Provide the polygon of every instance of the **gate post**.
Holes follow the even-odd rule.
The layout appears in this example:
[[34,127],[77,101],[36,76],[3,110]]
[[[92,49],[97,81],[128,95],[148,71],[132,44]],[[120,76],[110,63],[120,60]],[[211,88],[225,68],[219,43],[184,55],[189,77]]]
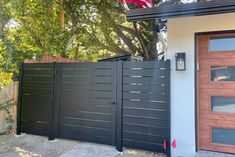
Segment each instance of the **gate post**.
[[54,94],[54,99],[53,110],[54,122],[53,120],[54,124],[54,134],[55,138],[57,138],[60,136],[58,135],[59,129],[59,118],[60,102],[61,87],[61,83],[62,67],[62,63],[56,63],[55,69],[56,73],[55,81]]
[[17,129],[16,134],[19,135],[21,134],[21,115],[22,99],[22,93],[23,79],[24,63],[21,63],[20,67],[19,82],[19,86],[18,97],[17,112]]
[[116,149],[121,152],[122,151],[123,151],[122,137],[123,127],[123,61],[118,61],[117,64],[117,117],[116,134]]
[[50,113],[50,125],[49,123],[50,127],[48,140],[54,140],[55,136],[54,138],[54,111],[55,97],[54,92],[55,94],[55,85],[56,87],[55,83],[56,75],[56,71],[55,66],[56,68],[56,62],[51,63],[52,65],[51,64],[53,71],[53,78],[52,76],[53,80],[53,84],[52,87],[53,89],[51,95],[52,95],[52,99]]
[[167,157],[171,157],[171,114],[170,95],[171,94],[170,89],[171,84],[170,83],[171,79],[170,81],[171,65],[171,64],[170,60],[166,60],[166,73],[167,71],[166,76],[167,76],[166,83],[166,92],[167,90],[166,94],[167,98],[166,102],[167,101],[166,105],[167,109],[167,150],[166,154],[167,152]]
[[49,140],[53,140],[58,137],[59,123],[59,111],[60,99],[60,95],[61,77],[61,64],[63,63],[58,63],[54,62],[53,65],[54,72],[53,83],[53,97],[51,109],[51,114],[50,129]]

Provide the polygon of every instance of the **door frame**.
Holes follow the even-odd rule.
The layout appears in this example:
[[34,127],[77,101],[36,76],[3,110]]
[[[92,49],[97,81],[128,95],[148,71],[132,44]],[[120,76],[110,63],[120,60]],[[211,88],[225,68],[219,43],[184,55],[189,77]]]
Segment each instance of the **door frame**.
[[198,41],[198,37],[202,35],[206,35],[217,34],[217,35],[222,34],[231,33],[235,33],[235,30],[220,30],[216,31],[200,32],[195,32],[194,35],[194,80],[195,98],[195,143],[196,151],[197,153],[200,149],[199,148],[199,141],[198,136],[199,130],[198,132],[199,126],[198,128],[199,116],[199,97],[199,85],[198,80],[199,82],[198,76],[199,78],[198,68],[199,60]]

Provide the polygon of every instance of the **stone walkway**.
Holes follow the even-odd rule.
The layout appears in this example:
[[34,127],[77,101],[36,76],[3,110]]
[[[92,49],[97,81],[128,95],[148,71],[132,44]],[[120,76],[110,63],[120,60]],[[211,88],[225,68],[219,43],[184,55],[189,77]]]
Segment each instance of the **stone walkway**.
[[220,153],[214,152],[203,151],[199,151],[197,154],[197,157],[235,157],[235,155],[229,154]]
[[150,152],[132,149],[126,149],[122,152],[118,152],[115,148],[111,146],[92,143],[83,142],[68,140],[61,139],[57,139],[53,141],[48,141],[47,137],[29,135],[25,134],[24,135],[16,136],[12,135],[0,136],[0,157],[166,157],[166,155]]

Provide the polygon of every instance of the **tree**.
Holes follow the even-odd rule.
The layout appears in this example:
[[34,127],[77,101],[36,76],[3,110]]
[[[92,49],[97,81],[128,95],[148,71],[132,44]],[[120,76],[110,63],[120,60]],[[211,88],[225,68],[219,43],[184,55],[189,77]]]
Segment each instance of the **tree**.
[[[154,21],[151,21],[139,23],[130,23],[126,22],[125,17],[125,11],[123,6],[120,2],[111,0],[85,0],[81,1],[73,0],[65,0],[63,6],[67,14],[67,18],[71,23],[72,37],[77,36],[73,39],[78,45],[76,45],[76,48],[80,48],[84,47],[90,50],[95,44],[96,48],[112,52],[118,55],[132,54],[144,56],[146,60],[150,60],[157,59],[157,54],[156,43],[158,39],[154,30]],[[84,37],[86,39],[82,42],[78,42],[75,41],[80,41]]]
[[[122,4],[117,0],[58,0],[2,0],[0,3],[0,39],[5,48],[0,51],[0,57],[3,61],[0,65],[6,71],[13,72],[17,71],[17,65],[26,58],[32,58],[35,53],[39,57],[46,53],[53,55],[61,55],[67,57],[78,58],[91,61],[94,61],[101,58],[116,55],[132,54],[144,56],[145,60],[155,60],[159,59],[159,54],[163,53],[163,49],[156,48],[156,42],[160,45],[159,41],[159,37],[154,29],[155,21],[151,21],[131,23],[127,22],[125,18],[125,10]],[[155,0],[154,5],[164,5],[159,0]],[[169,3],[179,3],[179,0],[174,0]],[[135,5],[130,5],[129,8],[135,8]]]
[[[156,24],[154,20],[150,21],[134,23],[130,23],[126,21],[125,16],[125,10],[123,5],[119,1],[107,0],[83,0],[79,1],[75,0],[60,0],[60,22],[62,29],[66,28],[70,28],[71,32],[71,36],[69,41],[66,47],[73,48],[75,49],[70,49],[71,52],[82,52],[85,48],[85,52],[83,54],[91,53],[92,54],[96,54],[102,50],[102,52],[107,52],[106,51],[114,53],[117,55],[132,54],[143,56],[145,60],[158,60],[160,55],[164,53],[164,49],[160,49],[156,47],[158,42],[159,45],[163,44],[165,47],[166,41],[155,31],[155,24]],[[167,5],[189,2],[194,2],[195,0],[188,1],[172,0],[164,3],[160,0],[154,0],[155,5]],[[135,8],[136,6],[130,4],[129,8]],[[64,16],[66,16],[67,22],[64,17]],[[163,31],[167,31],[164,28]]]
[[154,26],[154,22],[136,23],[128,23],[125,19],[125,11],[123,5],[117,1],[109,0],[84,0],[80,1],[74,0],[40,0],[36,1],[26,0],[13,0],[7,3],[11,3],[11,16],[19,25],[19,27],[9,30],[6,33],[10,34],[12,42],[14,46],[14,52],[19,51],[25,53],[23,58],[32,56],[32,53],[39,52],[39,56],[45,52],[55,55],[61,55],[69,57],[77,57],[88,56],[87,59],[95,60],[95,57],[101,57],[115,55],[134,54],[144,56],[146,60],[156,59],[156,41],[158,40],[153,32],[148,29],[153,30]]

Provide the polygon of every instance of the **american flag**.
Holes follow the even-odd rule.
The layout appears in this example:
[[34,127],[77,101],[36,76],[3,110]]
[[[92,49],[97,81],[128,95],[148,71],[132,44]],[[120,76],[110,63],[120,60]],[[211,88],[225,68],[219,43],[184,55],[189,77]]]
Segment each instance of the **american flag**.
[[133,3],[137,4],[140,8],[148,8],[152,7],[153,3],[152,5],[152,0],[120,0],[124,3]]

